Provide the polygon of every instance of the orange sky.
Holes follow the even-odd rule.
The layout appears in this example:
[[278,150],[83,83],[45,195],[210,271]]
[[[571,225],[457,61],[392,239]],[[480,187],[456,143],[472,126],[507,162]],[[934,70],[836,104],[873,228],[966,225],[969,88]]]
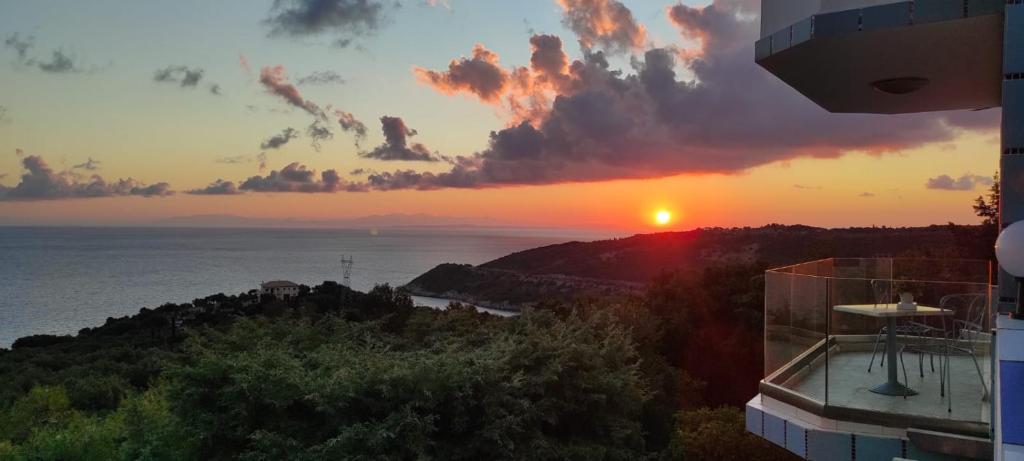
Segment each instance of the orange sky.
[[[203,2],[153,14],[151,4],[85,6],[67,1],[64,8],[42,8],[32,2],[12,4],[0,20],[0,29],[31,46],[21,59],[10,45],[0,49],[0,79],[17,89],[0,97],[0,191],[20,183],[25,155],[41,156],[58,176],[84,178],[97,173],[110,182],[129,177],[147,184],[167,181],[176,195],[156,198],[127,197],[0,200],[0,225],[63,224],[105,225],[144,224],[166,217],[212,214],[301,219],[331,219],[395,213],[489,218],[512,224],[653,231],[653,213],[663,207],[674,214],[670,228],[761,225],[772,222],[826,226],[897,226],[976,222],[970,204],[986,187],[969,190],[937,190],[924,187],[931,177],[992,174],[998,169],[997,132],[966,131],[948,124],[942,133],[919,128],[904,145],[954,138],[899,152],[875,155],[853,152],[831,159],[801,158],[743,169],[757,151],[733,152],[732,132],[719,127],[764,123],[766,134],[747,130],[778,158],[786,158],[785,150],[829,156],[846,147],[900,141],[899,133],[872,133],[887,122],[824,125],[829,133],[802,132],[807,144],[792,146],[775,134],[826,118],[790,88],[773,81],[749,59],[753,38],[731,32],[756,30],[756,15],[710,15],[689,25],[669,15],[670,8],[695,17],[736,3],[622,1],[634,15],[621,23],[569,24],[566,9],[619,3],[532,0],[520,2],[452,2],[447,9],[420,4],[392,11],[380,30],[359,39],[359,47],[342,49],[324,44],[330,37],[311,35],[301,40],[283,40],[266,31],[268,5],[254,4],[242,9]],[[351,170],[440,172],[453,168],[446,162],[387,161],[362,155],[385,142],[379,119],[383,116],[401,117],[410,129],[409,144],[423,142],[432,152],[450,159],[460,154],[480,163],[494,133],[517,122],[498,97],[486,102],[477,83],[452,78],[450,67],[479,47],[501,75],[531,75],[532,84],[568,100],[583,79],[560,66],[557,77],[531,68],[537,34],[560,38],[566,64],[587,60],[578,40],[608,51],[608,65],[623,85],[652,47],[693,52],[696,40],[723,63],[738,56],[742,67],[725,67],[712,78],[757,72],[764,92],[773,92],[766,105],[801,101],[783,115],[800,114],[774,126],[771,112],[760,113],[762,93],[731,100],[729,85],[704,107],[691,107],[664,129],[681,133],[719,130],[712,150],[700,142],[656,145],[657,156],[611,150],[624,158],[593,157],[623,171],[598,177],[635,177],[628,159],[648,168],[644,174],[711,169],[733,174],[681,174],[663,178],[458,189],[318,193],[250,192],[239,195],[197,196],[184,193],[222,179],[238,183],[297,162],[318,172],[334,169],[348,182],[368,180]],[[311,114],[259,82],[259,68],[283,65],[303,102],[347,110],[366,123],[368,135],[359,146],[331,120],[335,136],[316,151],[305,136],[273,151],[261,147],[261,142],[288,126],[304,131]],[[180,64],[203,70],[202,85],[191,88],[154,80],[154,70]],[[37,65],[54,49],[67,51],[77,67],[66,73],[42,72]],[[675,66],[677,95],[700,101],[707,95],[685,93],[695,74],[680,54]],[[345,82],[326,85],[299,85],[300,77],[327,70],[337,73]],[[428,69],[445,85],[424,83],[412,69]],[[718,17],[734,28],[692,30]],[[89,158],[99,161],[98,171],[74,169]],[[508,79],[501,84],[505,95],[522,96]],[[671,157],[699,156],[690,166]],[[553,115],[544,107],[534,125]],[[257,166],[261,150],[268,162],[264,170]],[[590,155],[586,150],[564,154],[565,158]],[[733,155],[747,162],[727,164]],[[750,105],[727,112],[736,102]],[[556,155],[546,165],[560,165]]]
[[954,143],[877,156],[853,153],[838,159],[801,159],[768,165],[735,175],[683,175],[669,178],[469,190],[404,191],[326,194],[255,194],[238,196],[204,197],[180,195],[164,198],[127,197],[0,203],[0,211],[7,222],[112,224],[144,222],[165,217],[204,214],[231,214],[243,216],[327,219],[391,213],[424,213],[449,216],[491,218],[527,225],[623,229],[633,231],[654,231],[653,213],[662,208],[673,211],[672,230],[709,226],[755,226],[773,222],[827,226],[897,226],[976,222],[971,210],[972,200],[984,190],[960,191],[931,190],[923,187],[928,178],[950,171],[967,171],[985,175],[996,170],[998,154],[992,135],[970,135]]

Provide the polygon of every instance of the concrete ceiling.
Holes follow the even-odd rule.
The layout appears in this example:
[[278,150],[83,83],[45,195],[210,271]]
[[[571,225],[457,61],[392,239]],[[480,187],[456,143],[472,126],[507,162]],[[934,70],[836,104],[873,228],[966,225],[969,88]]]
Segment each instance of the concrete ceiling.
[[[871,31],[860,31],[832,37],[814,38],[761,59],[757,63],[830,112],[889,114],[964,109],[978,109],[999,106],[1001,102],[1003,15],[997,14],[918,25],[911,25]],[[923,88],[908,94],[897,95],[884,93],[871,84],[881,80],[906,77],[925,78],[929,81]]]

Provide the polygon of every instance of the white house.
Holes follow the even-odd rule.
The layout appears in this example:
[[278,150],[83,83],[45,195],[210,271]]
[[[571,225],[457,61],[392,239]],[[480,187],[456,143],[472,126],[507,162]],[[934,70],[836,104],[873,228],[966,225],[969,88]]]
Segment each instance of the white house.
[[297,296],[299,292],[299,285],[290,281],[270,281],[260,283],[260,295],[272,295],[281,300],[286,300]]

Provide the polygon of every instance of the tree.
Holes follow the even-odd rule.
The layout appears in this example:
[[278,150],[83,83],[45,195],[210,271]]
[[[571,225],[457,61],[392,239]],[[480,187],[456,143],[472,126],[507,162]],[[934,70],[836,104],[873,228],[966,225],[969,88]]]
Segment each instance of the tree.
[[998,226],[1000,207],[1000,183],[999,172],[994,175],[994,182],[990,188],[987,200],[984,196],[978,196],[973,207],[976,215],[983,218],[982,226]]

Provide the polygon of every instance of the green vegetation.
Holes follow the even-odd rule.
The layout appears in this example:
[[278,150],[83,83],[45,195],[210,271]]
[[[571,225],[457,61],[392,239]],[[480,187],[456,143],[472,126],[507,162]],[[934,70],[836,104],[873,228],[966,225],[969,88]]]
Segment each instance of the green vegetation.
[[[676,334],[709,316],[714,294],[697,301],[680,280],[666,275],[645,296],[614,303],[551,303],[515,318],[494,317],[457,304],[445,311],[414,307],[406,294],[383,285],[364,295],[330,282],[303,290],[297,299],[284,302],[253,295],[213,296],[182,305],[166,305],[66,337],[40,336],[20,339],[11,350],[0,350],[0,459],[30,460],[152,459],[580,459],[674,459],[683,452],[688,460],[714,459],[736,447],[785,456],[783,452],[746,433],[735,422],[739,410],[698,410],[705,400],[723,400],[722,385],[704,386],[684,370],[699,353],[705,355],[719,347],[693,348],[704,336]],[[689,427],[694,411],[708,411],[719,422]],[[708,273],[714,280],[729,280],[731,272]],[[743,368],[746,359],[734,358],[735,368]]]

